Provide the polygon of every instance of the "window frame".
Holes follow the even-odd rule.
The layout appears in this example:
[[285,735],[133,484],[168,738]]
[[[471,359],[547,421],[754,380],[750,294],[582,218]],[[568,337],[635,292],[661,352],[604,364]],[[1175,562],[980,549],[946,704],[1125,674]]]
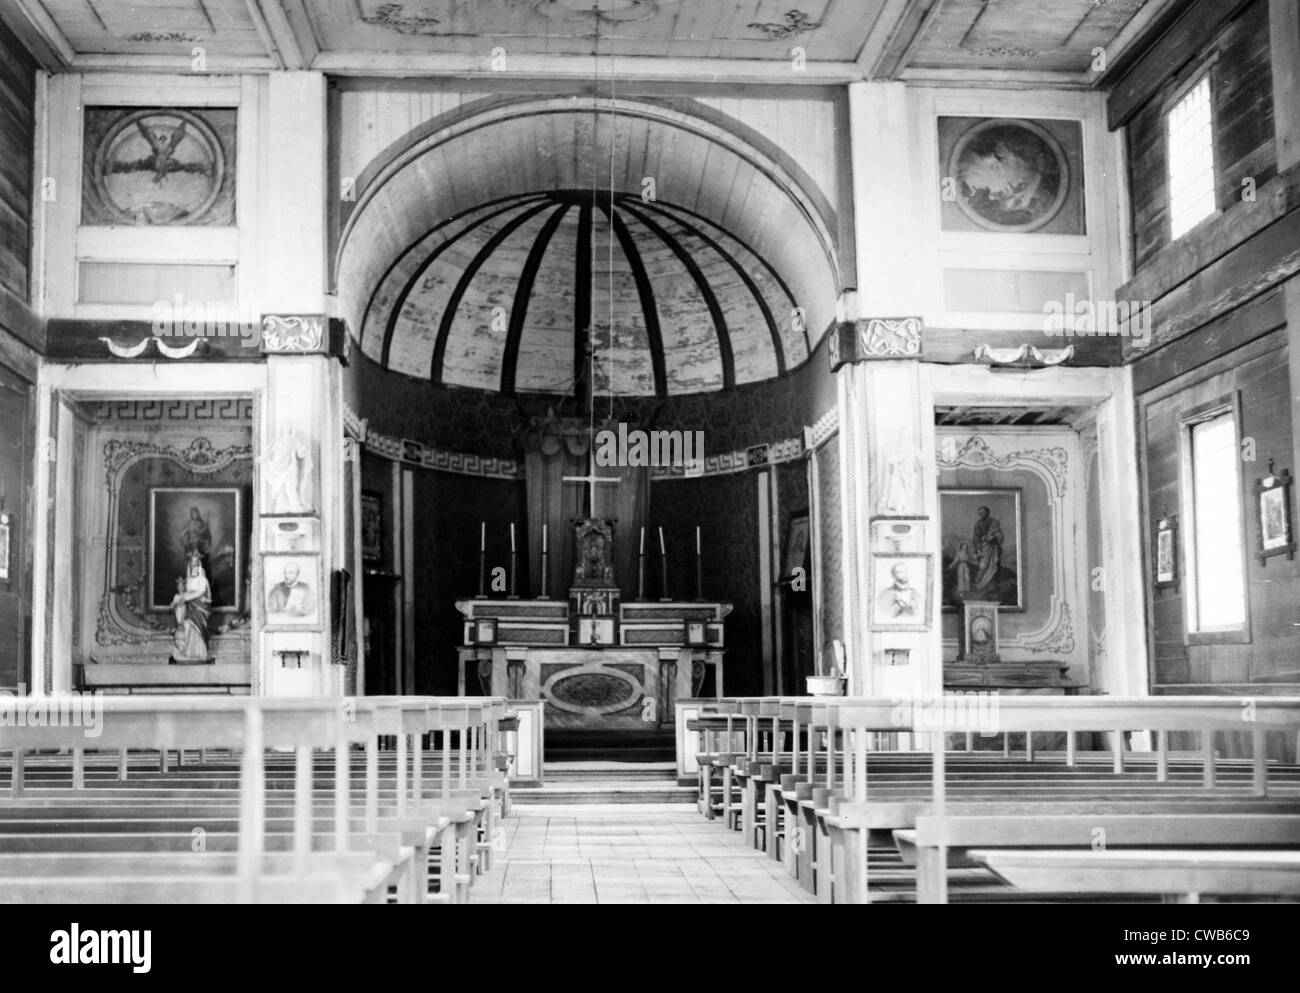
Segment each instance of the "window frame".
[[[1217,92],[1212,71],[1219,60],[1219,53],[1216,51],[1173,80],[1161,108],[1161,118],[1164,146],[1166,197],[1166,216],[1168,244],[1172,245],[1182,241],[1194,234],[1207,223],[1222,215],[1223,208],[1219,201],[1220,165],[1217,146],[1218,118],[1215,99]],[[1173,231],[1173,201],[1172,150],[1169,140],[1170,116],[1173,110],[1203,80],[1207,81],[1209,89],[1208,101],[1210,116],[1210,151],[1214,209],[1181,234],[1175,235]]]
[[[1178,541],[1186,587],[1184,645],[1251,644],[1251,610],[1248,551],[1246,537],[1246,517],[1248,506],[1245,495],[1245,474],[1240,464],[1241,438],[1241,400],[1239,391],[1234,391],[1185,411],[1179,418],[1179,445],[1181,512]],[[1243,618],[1240,625],[1231,628],[1199,630],[1198,606],[1200,563],[1196,555],[1195,539],[1199,523],[1196,518],[1195,478],[1193,461],[1192,430],[1195,426],[1223,415],[1231,416],[1232,423],[1239,506],[1238,549],[1241,560]]]

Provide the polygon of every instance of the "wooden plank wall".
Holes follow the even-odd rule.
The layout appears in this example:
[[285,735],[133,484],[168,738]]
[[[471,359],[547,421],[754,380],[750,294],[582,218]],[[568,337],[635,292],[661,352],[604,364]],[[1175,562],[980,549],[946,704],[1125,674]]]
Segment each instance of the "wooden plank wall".
[[1128,128],[1129,168],[1133,212],[1133,258],[1139,270],[1170,244],[1167,177],[1165,115],[1169,94],[1214,53],[1218,54],[1211,71],[1214,96],[1215,157],[1218,174],[1217,204],[1222,211],[1241,199],[1244,178],[1251,177],[1258,188],[1277,175],[1272,102],[1268,1],[1255,0],[1219,30],[1204,48],[1169,59],[1171,66],[1182,66],[1182,73],[1172,70],[1131,119]]
[[[1137,399],[1144,459],[1143,484],[1148,523],[1166,513],[1179,514],[1182,523],[1181,420],[1186,410],[1236,392],[1241,405],[1240,438],[1253,439],[1256,461],[1242,461],[1241,539],[1246,550],[1246,576],[1250,638],[1245,644],[1185,645],[1187,609],[1185,581],[1175,589],[1149,590],[1152,684],[1238,684],[1268,682],[1300,682],[1300,629],[1293,626],[1296,599],[1300,594],[1300,560],[1277,555],[1261,562],[1257,554],[1257,530],[1254,495],[1254,482],[1267,474],[1267,458],[1274,456],[1277,469],[1289,468],[1292,436],[1285,329],[1275,331]],[[1180,530],[1180,573],[1185,576],[1189,564],[1190,526]],[[1145,536],[1148,570],[1152,561],[1151,534]]]
[[[1182,463],[1184,411],[1229,394],[1240,402],[1239,437],[1252,439],[1258,460],[1241,462],[1242,541],[1245,553],[1249,629],[1239,643],[1189,644],[1187,587],[1157,590],[1147,583],[1151,687],[1157,692],[1229,692],[1249,686],[1284,692],[1300,684],[1300,630],[1293,623],[1300,586],[1300,559],[1258,559],[1254,485],[1274,456],[1277,469],[1296,471],[1287,318],[1281,281],[1289,270],[1296,216],[1291,174],[1279,177],[1274,115],[1268,0],[1233,0],[1225,5],[1199,0],[1109,94],[1112,124],[1127,124],[1135,274],[1126,296],[1154,304],[1156,332],[1152,349],[1132,352],[1144,516],[1144,567],[1151,575],[1153,522],[1166,513],[1184,515]],[[1172,245],[1169,236],[1165,117],[1172,94],[1207,63],[1212,65],[1218,216]],[[1242,200],[1243,178],[1259,187],[1276,180],[1255,204]],[[1185,572],[1192,538],[1189,521],[1182,521],[1180,564]],[[1276,277],[1260,282],[1254,277],[1276,272]]]
[[23,302],[29,301],[30,216],[32,188],[35,79],[35,65],[15,37],[4,24],[0,22],[0,288]]
[[4,441],[0,446],[0,512],[9,517],[9,566],[7,578],[0,578],[0,688],[13,688],[26,679],[24,664],[29,655],[31,600],[30,602],[31,526],[28,503],[28,490],[32,482],[31,469],[32,419],[31,386],[0,365],[0,423]]
[[35,65],[13,33],[0,21],[0,438],[0,514],[8,515],[8,578],[0,578],[0,688],[14,688],[30,679],[24,663],[30,657],[30,593],[31,535],[28,496],[32,483],[31,434],[31,381],[35,375],[36,354],[28,347],[33,321],[28,307],[34,126]]

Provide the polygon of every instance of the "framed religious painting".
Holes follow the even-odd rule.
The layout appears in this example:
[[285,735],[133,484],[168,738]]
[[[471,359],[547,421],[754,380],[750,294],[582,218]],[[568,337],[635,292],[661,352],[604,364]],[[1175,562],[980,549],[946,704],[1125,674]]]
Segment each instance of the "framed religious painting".
[[186,576],[191,566],[191,556],[196,555],[210,587],[213,611],[235,613],[242,611],[245,559],[242,491],[236,487],[151,487],[148,492],[148,533],[149,605],[152,610],[168,610],[176,591],[176,583]]
[[793,514],[789,520],[783,574],[783,578],[790,579],[794,574],[796,569],[808,570],[810,527],[809,512],[805,510]]
[[1255,482],[1258,541],[1258,554],[1262,564],[1273,555],[1285,554],[1289,559],[1293,557],[1296,547],[1293,531],[1290,505],[1292,478],[1289,471],[1274,472],[1272,463],[1270,459],[1268,476]]
[[1157,589],[1176,588],[1179,584],[1178,515],[1166,515],[1156,521],[1154,536],[1154,585]]
[[11,554],[11,519],[9,514],[0,512],[0,581],[8,582],[11,578],[10,558]]
[[955,117],[938,118],[938,137],[942,184],[941,224],[944,230],[1020,234],[1082,235],[1086,233],[1083,181],[1082,126],[1079,121],[1056,119],[1022,119]]
[[873,629],[881,630],[904,631],[928,631],[930,627],[930,608],[933,590],[932,556],[927,553],[874,553],[873,559],[871,596]]
[[267,629],[302,629],[320,627],[323,615],[322,596],[327,595],[322,589],[320,556],[316,554],[264,554],[262,558],[262,589],[264,616]]
[[85,109],[82,199],[82,224],[90,226],[234,226],[236,196],[237,110],[233,108],[199,107],[118,107],[92,106]]
[[1003,611],[1024,610],[1022,495],[1020,488],[952,488],[939,491],[939,521],[942,556],[942,603],[944,611],[959,611],[966,600],[996,602]]
[[362,558],[367,563],[376,563],[382,560],[383,550],[383,508],[381,494],[364,490],[361,495],[361,506],[360,525],[362,552]]

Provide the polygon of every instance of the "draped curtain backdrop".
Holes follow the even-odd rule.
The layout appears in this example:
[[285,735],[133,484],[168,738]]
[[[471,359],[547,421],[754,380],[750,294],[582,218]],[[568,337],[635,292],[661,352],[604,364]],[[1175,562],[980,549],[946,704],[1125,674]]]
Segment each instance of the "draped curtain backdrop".
[[[535,419],[524,434],[530,589],[535,596],[541,593],[542,559],[541,528],[546,523],[549,542],[548,597],[565,599],[573,577],[574,561],[573,521],[584,519],[588,486],[584,483],[562,481],[564,476],[587,476],[590,470],[591,428],[586,420],[551,416]],[[620,483],[597,483],[591,517],[614,520],[614,576],[624,600],[634,599],[637,589],[640,530],[648,516],[650,473],[646,467],[596,467],[595,476],[620,479]]]
[[[624,601],[635,600],[637,593],[638,550],[641,530],[648,516],[650,473],[646,467],[598,467],[595,475],[603,477],[620,477],[620,483],[600,483],[595,487],[593,518],[615,520],[613,561],[616,579]],[[658,560],[652,556],[647,559],[647,569]]]
[[549,561],[546,589],[548,597],[566,598],[573,570],[572,519],[582,517],[586,491],[581,484],[563,481],[563,477],[585,475],[587,466],[585,435],[587,430],[584,422],[549,418],[535,420],[524,436],[526,493],[530,592],[539,596],[542,589],[542,525],[546,525],[548,539]]

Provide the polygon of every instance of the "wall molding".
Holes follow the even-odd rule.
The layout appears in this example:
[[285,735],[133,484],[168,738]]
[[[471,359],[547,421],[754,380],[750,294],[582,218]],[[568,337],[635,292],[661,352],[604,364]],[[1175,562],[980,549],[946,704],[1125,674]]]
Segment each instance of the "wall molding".
[[[524,470],[518,459],[484,456],[441,449],[410,439],[387,435],[369,428],[367,421],[345,403],[343,407],[343,423],[359,440],[365,451],[377,456],[408,465],[457,474],[507,480],[524,480]],[[802,460],[812,447],[820,446],[838,431],[838,411],[832,407],[813,427],[805,429],[802,435],[705,456],[703,471],[688,475],[682,466],[657,466],[651,468],[651,482],[659,482],[729,475],[764,467]]]

